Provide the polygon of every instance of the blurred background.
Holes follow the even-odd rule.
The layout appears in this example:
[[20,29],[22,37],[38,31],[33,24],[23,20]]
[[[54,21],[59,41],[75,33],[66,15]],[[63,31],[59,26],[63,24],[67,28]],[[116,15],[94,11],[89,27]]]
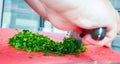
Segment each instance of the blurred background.
[[[66,31],[62,31],[57,29],[47,21],[42,18],[34,11],[23,1],[25,0],[1,0],[0,5],[0,9],[1,7],[0,11],[1,15],[0,16],[0,27],[5,28],[17,28],[22,29],[37,30],[51,31],[54,32],[64,32]],[[113,5],[118,12],[120,12],[120,0],[110,0]],[[40,28],[43,27],[45,28]]]
[[52,24],[42,18],[34,11],[23,1],[25,0],[0,0],[3,2],[0,2],[0,9],[1,7],[0,12],[1,14],[0,19],[1,19],[0,23],[0,27],[5,28],[13,28],[24,29],[35,30],[42,31],[40,30],[45,31],[49,31],[62,33],[66,31],[62,31],[57,29],[51,25]]
[[[34,11],[23,1],[25,0],[0,0],[0,28],[11,28],[24,29],[33,30],[44,31],[48,31],[62,33],[66,33],[66,31],[64,31],[57,29],[47,21],[42,18]],[[120,15],[120,0],[110,0],[114,7],[119,13]],[[119,38],[118,38],[114,41],[118,43],[113,43],[112,46],[112,48],[120,52],[120,41],[119,41],[120,36],[118,36]]]
[[[58,32],[64,32],[66,31],[62,31],[57,29],[47,21],[42,18],[34,11],[23,1],[25,0],[1,0],[0,5],[0,9],[1,7],[0,11],[1,15],[0,16],[0,27],[5,28],[17,28],[22,29],[37,30],[47,31]],[[116,10],[118,10],[119,13],[120,11],[120,0],[110,0]],[[43,27],[45,28],[40,28]]]

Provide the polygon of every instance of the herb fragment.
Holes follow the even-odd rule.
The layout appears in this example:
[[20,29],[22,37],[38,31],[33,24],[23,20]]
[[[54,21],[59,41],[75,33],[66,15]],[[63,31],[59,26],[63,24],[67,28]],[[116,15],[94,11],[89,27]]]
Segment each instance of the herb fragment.
[[31,51],[38,52],[44,52],[45,54],[45,55],[49,56],[49,53],[52,53],[57,54],[61,56],[65,54],[73,54],[77,55],[81,52],[85,52],[87,48],[84,44],[83,46],[81,39],[79,42],[81,43],[75,43],[79,40],[73,39],[75,38],[71,38],[65,37],[62,44],[62,42],[56,42],[52,40],[47,36],[42,35],[37,33],[33,33],[28,30],[24,30],[20,32],[19,33],[14,35],[13,37],[9,39],[9,45],[15,47],[15,49],[20,50],[24,50],[28,52],[33,52]]
[[34,54],[32,54],[28,57],[30,58],[33,58]]

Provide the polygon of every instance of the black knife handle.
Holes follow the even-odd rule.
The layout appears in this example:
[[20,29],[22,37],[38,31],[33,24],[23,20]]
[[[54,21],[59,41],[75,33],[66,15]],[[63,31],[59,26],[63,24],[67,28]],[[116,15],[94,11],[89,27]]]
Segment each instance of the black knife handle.
[[106,28],[104,27],[100,27],[102,28],[97,28],[93,30],[92,34],[92,38],[96,40],[101,40],[105,37],[106,33]]

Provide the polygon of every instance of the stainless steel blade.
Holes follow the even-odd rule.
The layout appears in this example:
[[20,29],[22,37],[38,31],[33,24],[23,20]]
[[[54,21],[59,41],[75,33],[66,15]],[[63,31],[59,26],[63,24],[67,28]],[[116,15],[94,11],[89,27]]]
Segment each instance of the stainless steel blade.
[[70,37],[76,39],[76,42],[79,46],[80,48],[82,45],[82,41],[80,35],[73,31],[70,32]]

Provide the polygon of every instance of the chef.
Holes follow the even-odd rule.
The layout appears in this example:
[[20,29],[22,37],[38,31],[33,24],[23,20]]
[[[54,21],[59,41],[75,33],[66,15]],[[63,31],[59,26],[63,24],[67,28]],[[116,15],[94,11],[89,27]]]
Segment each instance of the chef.
[[105,27],[106,29],[106,34],[104,38],[105,39],[100,40],[96,40],[92,38],[90,34],[87,34],[83,37],[82,38],[83,43],[87,44],[91,44],[103,46],[105,45],[109,47],[110,47],[111,42],[114,40],[119,30],[118,28],[120,21],[119,15],[118,13],[113,7],[109,0],[25,0],[28,5],[33,9],[41,16],[45,19],[51,22],[56,28],[67,31],[74,31],[80,34],[81,34],[83,30],[90,30],[101,27]]

